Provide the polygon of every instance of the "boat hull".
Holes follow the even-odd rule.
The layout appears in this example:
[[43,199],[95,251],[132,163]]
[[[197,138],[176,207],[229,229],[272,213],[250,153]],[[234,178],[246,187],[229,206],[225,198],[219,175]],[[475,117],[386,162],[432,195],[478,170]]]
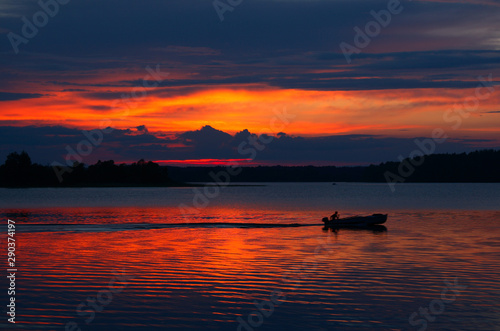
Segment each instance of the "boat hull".
[[382,233],[387,232],[387,228],[383,225],[369,225],[363,226],[360,225],[356,226],[324,226],[322,230],[326,231],[330,230],[336,232],[340,230],[353,231],[369,231],[375,233]]
[[384,224],[387,220],[388,214],[374,214],[369,216],[357,216],[339,219],[331,221],[326,218],[323,218],[323,223],[324,221],[325,226],[332,227],[364,227],[374,225]]

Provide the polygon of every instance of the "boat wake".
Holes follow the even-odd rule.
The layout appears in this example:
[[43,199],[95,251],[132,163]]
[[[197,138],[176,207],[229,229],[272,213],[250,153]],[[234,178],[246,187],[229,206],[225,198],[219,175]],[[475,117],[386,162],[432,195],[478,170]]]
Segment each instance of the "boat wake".
[[290,224],[268,223],[136,223],[132,224],[20,224],[16,225],[16,231],[23,232],[104,232],[115,231],[138,230],[165,229],[171,229],[184,228],[188,229],[209,228],[243,228],[247,229],[258,228],[285,228],[294,227],[317,226],[321,224],[304,224],[294,223]]

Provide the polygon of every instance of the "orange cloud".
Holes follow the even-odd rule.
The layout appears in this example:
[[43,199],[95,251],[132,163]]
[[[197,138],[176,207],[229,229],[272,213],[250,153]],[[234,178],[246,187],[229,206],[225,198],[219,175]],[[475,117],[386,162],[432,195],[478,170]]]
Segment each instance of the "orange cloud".
[[[295,117],[282,130],[290,134],[317,135],[358,133],[402,136],[428,135],[433,128],[450,126],[443,119],[443,113],[468,96],[474,96],[474,89],[413,89],[358,91],[315,91],[291,89],[280,89],[262,85],[236,85],[195,90],[180,95],[175,93],[169,94],[169,88],[147,89],[144,96],[126,101],[119,99],[121,94],[130,95],[132,87],[93,87],[90,92],[103,94],[112,93],[117,99],[98,98],[75,88],[50,92],[36,91],[44,97],[1,102],[0,122],[8,125],[53,124],[87,129],[98,127],[102,121],[109,120],[115,128],[128,128],[144,124],[151,131],[167,131],[171,132],[193,130],[207,124],[230,133],[248,129],[252,132],[278,133],[271,130],[271,122],[276,116],[275,112],[284,110]],[[500,98],[498,92],[488,99],[481,101],[478,110],[464,120],[463,130],[468,130],[476,135],[500,128],[500,117],[496,113]],[[463,132],[458,130],[452,134],[458,135]],[[131,76],[118,77],[124,79]]]

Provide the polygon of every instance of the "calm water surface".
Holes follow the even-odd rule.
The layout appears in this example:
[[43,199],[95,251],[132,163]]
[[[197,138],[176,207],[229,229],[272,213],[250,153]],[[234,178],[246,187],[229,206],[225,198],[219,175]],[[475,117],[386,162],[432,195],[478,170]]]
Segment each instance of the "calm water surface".
[[[498,330],[500,323],[500,184],[400,184],[394,194],[383,184],[361,184],[289,183],[250,187],[226,187],[206,201],[199,200],[193,209],[193,198],[204,189],[178,188],[36,189],[0,190],[0,204],[2,219],[1,247],[6,251],[6,218],[15,220],[17,251],[16,325],[8,324],[4,308],[0,330],[63,330],[74,326],[84,330],[456,330]],[[384,229],[324,231],[319,220],[335,210],[346,216],[382,212],[390,214]],[[3,276],[0,281],[2,292],[9,287]],[[294,223],[305,225],[300,227],[280,227]],[[8,297],[4,293],[2,306],[7,304]]]

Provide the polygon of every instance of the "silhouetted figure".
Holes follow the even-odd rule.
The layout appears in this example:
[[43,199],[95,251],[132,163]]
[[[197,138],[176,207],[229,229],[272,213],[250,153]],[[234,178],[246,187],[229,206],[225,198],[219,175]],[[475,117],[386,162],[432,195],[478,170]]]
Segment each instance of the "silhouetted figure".
[[330,221],[336,220],[340,218],[339,217],[338,211],[334,211],[336,212],[330,216]]

